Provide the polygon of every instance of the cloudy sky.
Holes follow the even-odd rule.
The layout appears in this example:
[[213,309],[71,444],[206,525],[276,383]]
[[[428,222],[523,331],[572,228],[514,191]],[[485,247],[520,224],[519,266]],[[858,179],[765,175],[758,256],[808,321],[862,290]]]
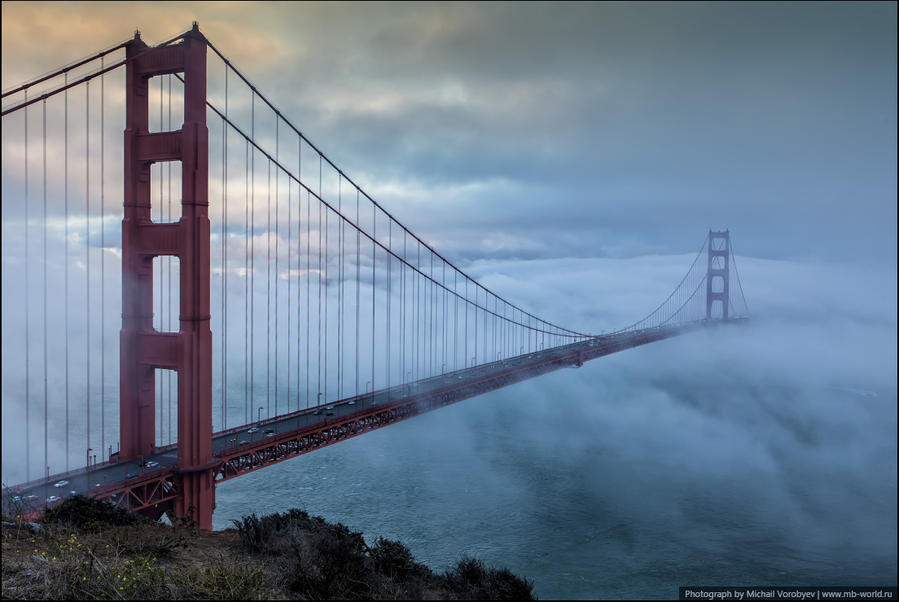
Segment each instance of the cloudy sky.
[[136,27],[150,44],[174,36],[197,19],[204,34],[330,157],[403,222],[457,259],[621,256],[692,251],[708,228],[731,228],[737,253],[759,257],[896,264],[896,3],[684,3],[520,4],[54,3],[4,2],[2,6],[2,87],[6,89],[40,73],[130,37]]

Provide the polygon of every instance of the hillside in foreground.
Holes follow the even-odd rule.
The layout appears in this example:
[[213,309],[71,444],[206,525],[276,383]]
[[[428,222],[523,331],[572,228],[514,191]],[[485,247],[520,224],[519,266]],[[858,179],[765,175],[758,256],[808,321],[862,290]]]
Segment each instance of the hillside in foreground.
[[448,571],[439,574],[415,560],[403,543],[380,538],[370,546],[359,533],[296,509],[259,518],[254,515],[236,521],[233,530],[202,532],[185,523],[173,527],[113,508],[110,504],[78,496],[43,514],[38,524],[4,520],[2,528],[2,599],[471,599],[533,599],[532,583],[505,570],[485,567],[480,561],[466,557]]

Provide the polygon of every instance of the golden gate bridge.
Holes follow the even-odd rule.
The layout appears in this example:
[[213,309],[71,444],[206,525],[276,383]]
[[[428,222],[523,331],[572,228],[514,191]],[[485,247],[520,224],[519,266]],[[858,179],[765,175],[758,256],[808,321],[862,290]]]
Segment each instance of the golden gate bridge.
[[191,30],[151,47],[139,35],[3,92],[3,405],[22,410],[23,482],[4,490],[4,511],[28,516],[75,493],[96,497],[151,516],[192,517],[201,528],[211,529],[217,483],[401,420],[562,368],[701,328],[749,318],[728,231],[709,231],[683,279],[661,304],[640,321],[600,334],[568,329],[537,316],[477,282],[395,218],[314,145],[232,62],[201,34],[195,22]]

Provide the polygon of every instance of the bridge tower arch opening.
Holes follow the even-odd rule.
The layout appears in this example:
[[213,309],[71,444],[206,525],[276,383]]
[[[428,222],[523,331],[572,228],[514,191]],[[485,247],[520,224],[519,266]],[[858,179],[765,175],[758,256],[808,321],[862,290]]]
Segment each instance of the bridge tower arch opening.
[[[120,337],[120,461],[134,460],[153,453],[155,442],[155,369],[170,369],[178,372],[177,408],[178,416],[178,492],[173,509],[176,517],[191,516],[201,529],[211,529],[214,498],[212,443],[212,336],[210,326],[210,224],[208,216],[208,131],[206,123],[206,41],[195,24],[179,43],[149,48],[136,33],[126,48],[126,128],[124,134],[124,215],[122,225],[122,327]],[[180,267],[179,332],[160,332],[153,328],[153,258],[167,255],[179,258]],[[179,130],[149,133],[149,78],[170,73],[184,73],[184,123]],[[172,223],[154,223],[151,218],[151,164],[168,161],[182,163],[182,209],[180,221]]]
[[706,319],[720,319],[727,320],[729,316],[729,269],[730,247],[729,230],[715,232],[710,229],[707,248],[708,262],[706,284]]

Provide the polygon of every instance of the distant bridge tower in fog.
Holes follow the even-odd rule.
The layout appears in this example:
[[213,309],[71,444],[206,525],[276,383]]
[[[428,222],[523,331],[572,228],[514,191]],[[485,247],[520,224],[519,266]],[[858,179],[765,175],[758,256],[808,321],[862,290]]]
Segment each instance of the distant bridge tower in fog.
[[729,230],[718,232],[710,230],[708,242],[708,260],[706,298],[706,319],[712,319],[715,303],[721,304],[721,318],[727,321],[729,314],[729,265],[730,249]]
[[[4,392],[4,403],[24,405],[24,482],[3,500],[5,511],[30,516],[70,491],[114,501],[116,505],[153,516],[192,517],[202,529],[211,529],[217,483],[444,406],[562,368],[711,325],[748,318],[728,231],[709,231],[684,279],[653,312],[624,328],[599,334],[571,330],[537,317],[477,282],[396,219],[317,148],[195,27],[153,48],[134,38],[3,93],[3,256],[25,265],[25,286],[4,288],[3,374],[24,375],[24,396]],[[105,277],[121,261],[121,298],[107,305]],[[30,435],[43,417],[43,463]],[[62,293],[47,295],[48,270],[66,285]],[[49,423],[59,424],[59,455],[49,445]],[[115,338],[106,316],[121,317],[120,338]],[[88,466],[68,470],[69,460],[84,458]],[[51,462],[65,465],[66,472],[51,476]],[[121,223],[121,239],[106,230]],[[70,331],[85,339],[77,346],[70,341]]]

